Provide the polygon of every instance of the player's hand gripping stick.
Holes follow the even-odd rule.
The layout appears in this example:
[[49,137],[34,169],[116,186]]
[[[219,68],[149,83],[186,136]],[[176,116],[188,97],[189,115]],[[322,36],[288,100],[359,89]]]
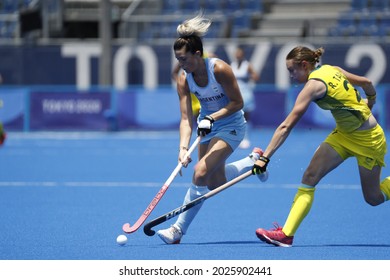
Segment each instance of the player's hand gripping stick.
[[261,166],[255,163],[252,168],[252,174],[255,175],[260,175],[266,172],[266,169],[268,164],[270,160],[270,159],[264,156],[260,156],[259,160],[257,160],[262,162]]
[[210,133],[211,132],[214,121],[214,120],[211,116],[207,115],[200,121],[197,130],[197,134],[200,136],[204,136]]

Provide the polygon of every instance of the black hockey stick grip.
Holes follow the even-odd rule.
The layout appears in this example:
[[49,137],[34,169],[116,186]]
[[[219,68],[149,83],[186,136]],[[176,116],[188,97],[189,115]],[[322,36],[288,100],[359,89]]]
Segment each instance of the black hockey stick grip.
[[230,187],[244,179],[252,175],[252,171],[250,170],[241,175],[229,181],[215,189],[200,197],[167,213],[156,218],[151,221],[144,226],[144,233],[149,236],[154,236],[155,232],[152,228],[166,221],[171,219],[176,216],[190,209],[200,203],[215,195],[220,192]]

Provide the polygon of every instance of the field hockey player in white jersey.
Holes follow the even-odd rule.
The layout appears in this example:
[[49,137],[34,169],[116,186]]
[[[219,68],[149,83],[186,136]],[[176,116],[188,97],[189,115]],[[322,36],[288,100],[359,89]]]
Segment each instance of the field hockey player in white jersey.
[[235,55],[235,60],[231,64],[232,69],[234,74],[236,78],[243,98],[244,104],[243,110],[244,112],[244,116],[247,122],[247,130],[244,138],[242,142],[240,143],[239,148],[246,149],[250,147],[250,140],[249,133],[251,124],[250,120],[251,114],[255,109],[255,98],[253,90],[255,83],[259,81],[259,76],[254,69],[252,65],[245,57],[245,53],[243,48],[237,47]]
[[[251,169],[255,161],[261,156],[262,152],[260,148],[254,148],[251,154],[247,157],[238,161],[225,165],[226,161],[243,139],[246,131],[246,122],[242,112],[243,100],[235,77],[230,66],[225,62],[217,58],[204,58],[202,38],[206,33],[212,22],[199,13],[196,17],[185,21],[177,27],[178,37],[174,43],[173,49],[180,66],[184,70],[177,80],[177,88],[180,104],[181,117],[180,128],[179,160],[185,168],[191,162],[191,158],[185,158],[193,130],[193,116],[190,93],[194,93],[200,101],[201,108],[198,120],[197,134],[202,137],[198,150],[198,161],[194,168],[192,183],[185,196],[183,205],[205,194],[215,188]],[[157,231],[158,236],[167,244],[179,244],[183,235],[187,233],[188,228],[202,206],[201,203],[180,215],[175,223],[170,228]]]

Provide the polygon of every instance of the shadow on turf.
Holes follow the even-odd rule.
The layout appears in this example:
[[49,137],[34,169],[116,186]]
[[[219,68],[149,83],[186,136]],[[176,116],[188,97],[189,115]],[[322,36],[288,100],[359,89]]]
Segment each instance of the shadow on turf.
[[[219,242],[208,242],[196,243],[192,243],[190,244],[199,245],[226,245],[243,244],[262,244],[261,242],[257,241],[221,241]],[[188,242],[187,244],[189,244]]]
[[382,248],[385,247],[389,247],[390,249],[390,245],[388,244],[324,244],[322,245],[311,245],[299,246],[302,247],[378,247]]

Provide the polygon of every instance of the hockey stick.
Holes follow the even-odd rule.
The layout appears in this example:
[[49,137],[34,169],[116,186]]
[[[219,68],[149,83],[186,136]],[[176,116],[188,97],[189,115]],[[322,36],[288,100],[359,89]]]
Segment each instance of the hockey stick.
[[[167,180],[162,187],[158,192],[149,205],[143,213],[136,222],[136,223],[131,226],[129,223],[124,224],[122,228],[125,233],[132,233],[136,231],[145,221],[154,209],[165,193],[176,176],[180,171],[183,165],[179,162],[178,164]],[[199,143],[201,138],[198,136],[187,152],[185,156],[185,157],[189,157]]]
[[144,226],[144,233],[149,236],[154,236],[155,232],[152,228],[190,209],[202,202],[215,195],[230,187],[253,174],[251,170],[250,170],[233,179],[220,186],[204,195],[199,197],[198,198],[167,213],[151,221]]

